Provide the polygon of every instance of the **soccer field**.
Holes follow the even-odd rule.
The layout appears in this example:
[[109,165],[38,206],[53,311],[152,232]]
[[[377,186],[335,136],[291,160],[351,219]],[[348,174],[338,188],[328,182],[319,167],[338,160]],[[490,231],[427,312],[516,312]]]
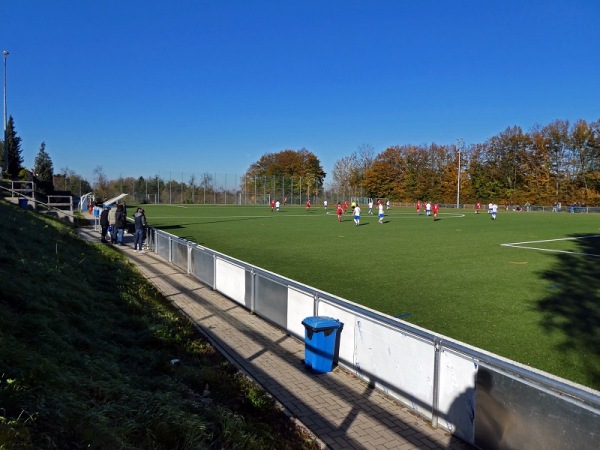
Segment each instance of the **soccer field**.
[[495,221],[485,212],[478,214],[468,210],[441,209],[438,221],[412,209],[394,208],[387,211],[383,224],[378,223],[376,211],[371,215],[363,208],[360,226],[355,226],[350,213],[344,215],[342,223],[338,223],[334,208],[312,207],[310,212],[299,206],[287,207],[272,213],[270,207],[238,206],[144,205],[149,224],[181,237],[312,286],[456,339],[600,390],[600,215],[539,212],[523,213],[500,211]]

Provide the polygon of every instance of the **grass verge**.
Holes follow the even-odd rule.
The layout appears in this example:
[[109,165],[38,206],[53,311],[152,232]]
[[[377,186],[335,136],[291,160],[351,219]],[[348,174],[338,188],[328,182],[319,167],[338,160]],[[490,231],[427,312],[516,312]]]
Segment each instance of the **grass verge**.
[[243,376],[202,337],[188,320],[182,316],[113,248],[82,242],[70,226],[0,202],[0,306],[0,448],[180,449],[213,448],[275,449],[319,448],[316,443],[279,410],[271,398]]

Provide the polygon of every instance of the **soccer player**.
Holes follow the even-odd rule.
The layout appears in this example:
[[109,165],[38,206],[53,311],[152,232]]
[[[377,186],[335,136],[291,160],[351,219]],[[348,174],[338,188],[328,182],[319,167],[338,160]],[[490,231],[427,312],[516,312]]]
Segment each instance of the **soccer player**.
[[431,203],[428,201],[425,206],[426,214],[426,216],[430,216],[431,214]]
[[328,205],[328,201],[326,200],[324,200],[324,207],[325,211],[327,211]]
[[388,199],[386,202],[386,209],[388,209],[389,211],[390,207],[390,202]]
[[342,207],[340,203],[338,203],[337,206],[337,212],[338,222],[341,222],[342,220],[343,211]]
[[495,220],[497,215],[498,207],[496,203],[492,204],[491,212],[492,216],[492,219]]
[[379,201],[378,208],[378,214],[379,218],[378,223],[382,224],[383,223],[384,213],[384,207],[382,203],[380,202]]
[[354,221],[356,226],[359,226],[360,224],[360,216],[361,210],[357,203],[354,208]]
[[372,212],[373,206],[373,200],[371,199],[369,199],[368,206],[368,214],[372,215],[374,213]]
[[477,202],[475,208],[476,209],[475,213],[478,214],[479,214],[479,212],[481,208],[481,203],[479,202]]
[[493,203],[491,201],[488,205],[488,214],[491,214],[492,212],[493,207]]
[[416,207],[417,215],[420,215],[421,209],[421,204],[420,199],[418,202],[417,200]]
[[348,201],[346,200],[343,205],[343,209],[344,213],[346,213],[348,209]]
[[433,208],[433,212],[434,222],[435,220],[436,222],[439,209],[439,205],[436,203],[434,203]]
[[278,213],[280,210],[280,202],[278,199],[275,203],[275,208]]
[[306,203],[306,211],[309,211],[311,206],[310,200],[309,199]]
[[274,211],[275,205],[275,200],[271,200],[270,204],[272,212]]

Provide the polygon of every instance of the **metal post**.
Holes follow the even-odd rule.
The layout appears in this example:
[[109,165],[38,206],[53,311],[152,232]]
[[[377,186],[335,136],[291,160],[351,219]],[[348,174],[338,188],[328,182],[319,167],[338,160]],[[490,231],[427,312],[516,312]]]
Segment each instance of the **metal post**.
[[431,423],[433,428],[438,428],[439,412],[439,395],[440,387],[439,389],[440,379],[440,362],[442,347],[442,341],[438,338],[434,338],[434,366],[433,381],[432,404],[432,421]]
[[[4,76],[3,93],[3,97],[4,103],[3,101],[4,123],[4,145],[5,169],[8,174],[8,154],[7,131],[7,112],[6,91],[7,83],[6,72],[7,74],[6,66],[7,56],[9,52],[5,50],[3,51],[4,67]],[[0,176],[1,179],[1,173]]]
[[457,187],[457,195],[456,208],[459,209],[460,199],[460,189],[461,167],[461,151],[464,145],[464,143],[463,138],[459,138],[457,141],[458,157],[458,166]]

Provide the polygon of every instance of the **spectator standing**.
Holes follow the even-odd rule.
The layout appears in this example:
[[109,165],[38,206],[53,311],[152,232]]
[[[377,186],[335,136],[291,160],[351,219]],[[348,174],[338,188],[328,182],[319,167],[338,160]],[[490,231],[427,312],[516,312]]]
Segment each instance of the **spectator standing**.
[[118,245],[124,246],[123,239],[124,233],[126,226],[127,222],[126,217],[124,211],[124,207],[121,203],[117,208],[115,216],[115,221],[117,232],[117,237],[116,235]]
[[116,213],[117,205],[113,205],[110,209],[108,214],[108,218],[110,231],[110,235],[111,243],[115,244],[117,240],[116,218]]
[[104,206],[102,211],[100,215],[101,237],[101,242],[103,243],[107,243],[106,236],[108,231],[109,225],[109,208],[106,206]]
[[134,239],[134,252],[139,253],[144,253],[143,246],[143,242],[147,224],[143,209],[139,207],[134,215],[134,224],[135,228]]

